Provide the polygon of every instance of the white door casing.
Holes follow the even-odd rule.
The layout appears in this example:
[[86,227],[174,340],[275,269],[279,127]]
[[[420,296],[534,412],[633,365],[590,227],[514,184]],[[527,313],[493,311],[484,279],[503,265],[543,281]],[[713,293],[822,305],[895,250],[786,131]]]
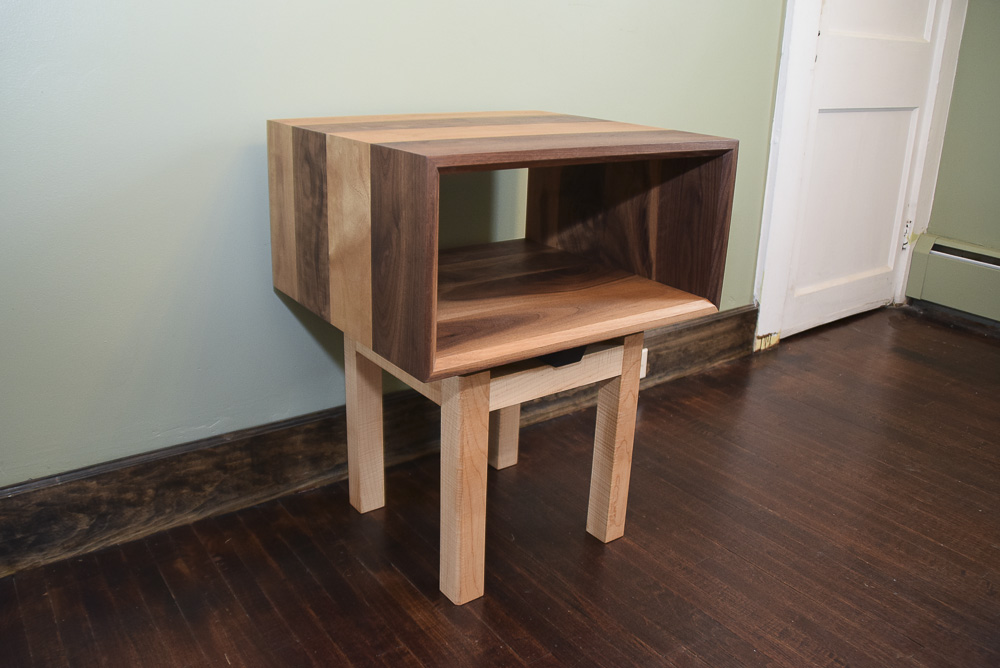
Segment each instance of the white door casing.
[[787,6],[757,271],[756,294],[760,307],[757,336],[770,344],[785,336],[902,298],[909,261],[908,237],[927,228],[967,0],[789,0]]

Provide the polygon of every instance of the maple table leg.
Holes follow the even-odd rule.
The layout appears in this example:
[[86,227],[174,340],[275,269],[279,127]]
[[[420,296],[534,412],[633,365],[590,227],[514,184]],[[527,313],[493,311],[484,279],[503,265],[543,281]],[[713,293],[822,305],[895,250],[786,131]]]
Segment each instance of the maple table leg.
[[490,417],[489,434],[489,463],[493,468],[500,470],[516,464],[518,459],[519,428],[520,416],[520,405],[516,404],[492,412]]
[[484,592],[486,496],[487,476],[490,372],[486,371],[475,375],[453,377],[442,380],[441,426],[440,563],[440,589],[453,603],[462,604],[482,596]]
[[345,335],[345,364],[349,494],[351,506],[363,513],[382,507],[385,501],[384,486],[384,461],[382,405],[382,372],[379,366],[359,353],[354,340]]
[[608,542],[623,536],[626,513],[642,355],[643,333],[625,336],[621,375],[602,382],[599,392],[587,526],[587,531],[603,542]]

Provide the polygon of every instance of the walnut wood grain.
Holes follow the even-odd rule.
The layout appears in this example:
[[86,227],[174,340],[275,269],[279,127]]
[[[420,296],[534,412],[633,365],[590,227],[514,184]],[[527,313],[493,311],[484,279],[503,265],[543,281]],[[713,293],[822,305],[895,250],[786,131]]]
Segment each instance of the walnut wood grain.
[[439,179],[432,165],[422,157],[374,146],[371,151],[372,261],[372,298],[373,302],[372,349],[421,380],[426,380],[431,372],[435,342],[435,330],[437,275],[437,224]]
[[720,303],[736,172],[736,148],[709,159],[692,158],[686,160],[662,161],[662,184],[659,189],[660,224],[656,246],[656,280],[706,298],[716,304]]
[[[443,269],[438,290],[437,352],[432,379],[483,369],[716,312],[714,306],[708,301],[620,270],[612,269],[524,239],[471,248],[472,259],[463,259],[464,248],[441,252]],[[491,262],[490,248],[506,256],[515,248],[520,256],[502,263]]]
[[540,134],[529,136],[470,138],[430,141],[387,142],[383,146],[427,156],[442,171],[468,171],[474,169],[507,169],[521,167],[597,162],[631,161],[639,157],[689,157],[713,154],[737,146],[735,141],[669,130],[638,131],[565,134]]
[[327,216],[326,141],[325,135],[298,128],[293,128],[292,135],[294,186],[295,235],[297,279],[297,301],[327,320],[330,320],[329,250]]
[[645,278],[653,279],[659,208],[659,178],[661,161],[634,161],[531,169],[529,175],[526,233],[527,238],[577,254],[604,265],[621,269]]

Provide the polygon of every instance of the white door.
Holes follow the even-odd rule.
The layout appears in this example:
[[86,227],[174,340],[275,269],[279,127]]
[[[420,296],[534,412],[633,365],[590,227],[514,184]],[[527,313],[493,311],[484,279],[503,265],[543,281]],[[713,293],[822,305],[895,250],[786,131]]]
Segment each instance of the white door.
[[759,335],[788,335],[901,298],[908,266],[908,235],[926,228],[964,16],[967,0],[789,0],[765,207],[761,255],[758,262]]

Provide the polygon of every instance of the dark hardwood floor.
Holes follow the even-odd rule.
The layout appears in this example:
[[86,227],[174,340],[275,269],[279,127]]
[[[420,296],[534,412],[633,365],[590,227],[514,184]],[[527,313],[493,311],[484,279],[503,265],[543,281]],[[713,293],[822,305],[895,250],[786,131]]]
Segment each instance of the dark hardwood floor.
[[626,538],[604,546],[585,533],[593,409],[523,429],[520,463],[504,472],[490,471],[485,599],[455,608],[438,591],[437,459],[430,456],[387,471],[387,507],[362,517],[349,508],[346,483],[339,483],[0,580],[0,666],[493,666],[956,666],[1000,666],[1000,342],[892,310],[861,316],[787,340],[775,350],[642,392],[640,402]]

